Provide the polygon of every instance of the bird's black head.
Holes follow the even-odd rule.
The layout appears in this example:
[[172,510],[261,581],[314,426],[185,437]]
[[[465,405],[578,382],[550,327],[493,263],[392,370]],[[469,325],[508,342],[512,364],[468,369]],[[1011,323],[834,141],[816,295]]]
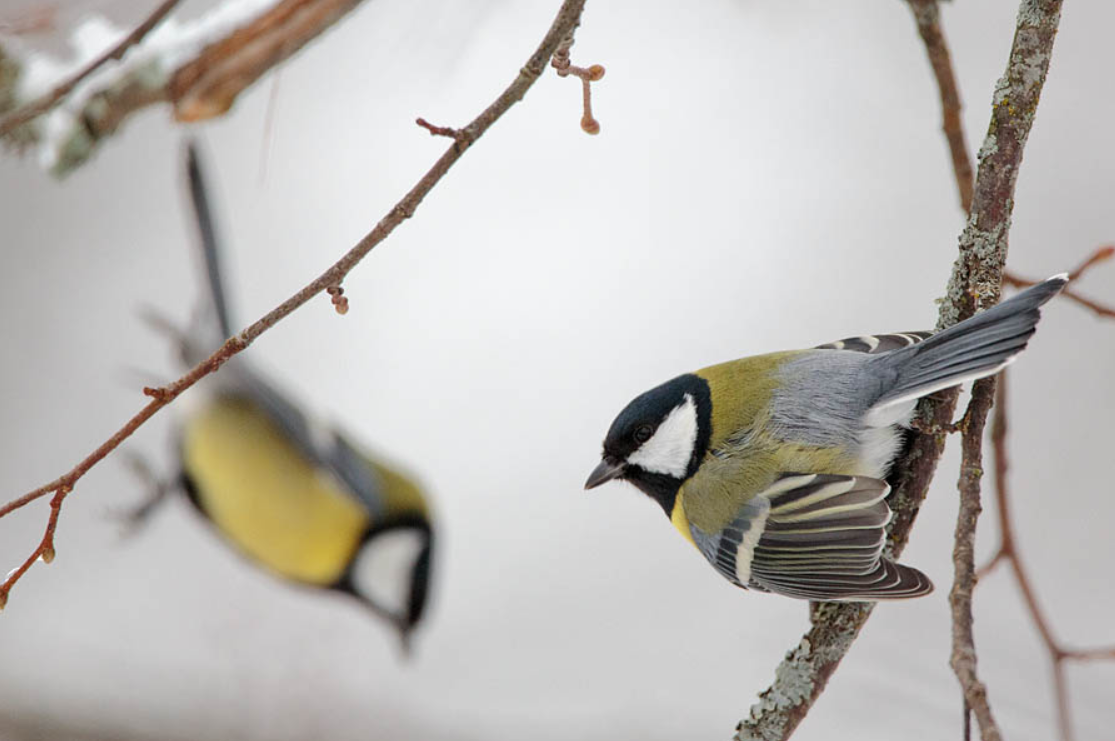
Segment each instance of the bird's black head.
[[708,446],[711,432],[711,398],[707,381],[695,375],[685,374],[642,394],[628,404],[611,425],[604,442],[602,460],[586,481],[587,490],[614,479],[629,481],[657,501],[669,516],[680,485],[695,472]]

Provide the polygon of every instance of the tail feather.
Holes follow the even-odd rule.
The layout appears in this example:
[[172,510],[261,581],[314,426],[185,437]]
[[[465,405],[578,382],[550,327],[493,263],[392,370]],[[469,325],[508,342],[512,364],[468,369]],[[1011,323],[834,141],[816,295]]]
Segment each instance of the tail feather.
[[220,244],[208,195],[208,191],[201,164],[197,143],[191,139],[187,146],[187,166],[190,194],[204,262],[205,275],[214,314],[222,340],[228,337],[233,333],[233,328],[220,268]]
[[920,343],[875,356],[872,361],[888,381],[872,409],[877,409],[912,400],[964,382],[994,374],[1011,362],[1026,346],[1040,318],[1040,307],[1061,291],[1067,282],[1067,276],[1062,274],[1050,278],[989,309],[934,335]]

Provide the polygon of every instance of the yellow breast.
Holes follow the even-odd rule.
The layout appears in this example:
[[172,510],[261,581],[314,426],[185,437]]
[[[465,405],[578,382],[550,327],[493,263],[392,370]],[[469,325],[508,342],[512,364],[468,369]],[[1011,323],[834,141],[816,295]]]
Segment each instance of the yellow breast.
[[330,585],[342,576],[370,521],[367,513],[329,474],[311,464],[256,407],[245,400],[221,399],[208,405],[185,426],[182,447],[183,465],[194,486],[199,506],[226,538],[247,555],[286,578],[313,584]]

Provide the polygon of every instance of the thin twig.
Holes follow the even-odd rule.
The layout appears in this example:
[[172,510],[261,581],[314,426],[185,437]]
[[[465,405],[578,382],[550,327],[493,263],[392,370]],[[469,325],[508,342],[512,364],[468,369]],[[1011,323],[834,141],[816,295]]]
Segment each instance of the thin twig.
[[461,131],[449,127],[439,126],[432,124],[422,117],[418,117],[415,122],[419,126],[426,129],[433,136],[441,136],[456,139],[462,136]]
[[962,436],[962,458],[958,483],[960,501],[954,541],[954,581],[949,596],[952,619],[952,647],[950,665],[960,681],[965,705],[975,716],[983,741],[1000,741],[1001,735],[992,713],[984,683],[977,676],[977,657],[973,629],[972,596],[976,581],[974,562],[975,532],[981,508],[980,486],[983,473],[982,458],[982,439],[988,411],[994,399],[996,379],[992,377],[979,380],[974,384],[968,410],[968,423],[964,425]]
[[[1051,628],[1038,603],[1017,552],[1010,518],[1007,478],[1008,461],[1005,442],[1007,427],[1006,391],[1007,373],[1004,369],[999,378],[992,427],[993,457],[995,464],[995,493],[998,504],[1001,544],[992,558],[975,572],[976,582],[1006,560],[1010,564],[1032,618],[1051,657],[1053,682],[1062,741],[1071,741],[1072,732],[1064,665],[1066,659],[1115,659],[1115,647],[1072,651],[1063,648],[1054,638]],[[940,31],[937,0],[908,0],[913,11],[935,73],[941,97],[945,132],[949,142],[962,207],[967,214],[971,204],[971,167],[962,132],[959,127],[959,96],[943,35]],[[1096,250],[1070,273],[1070,282],[1074,282],[1093,266],[1115,255],[1115,246],[1105,246]],[[1083,296],[1070,286],[1061,293],[1103,317],[1115,318],[1115,310]],[[957,564],[958,578],[967,581],[968,614],[960,616],[970,637],[970,616],[971,566],[970,562],[963,565],[964,573],[960,574],[961,564]],[[1003,282],[1021,288],[1034,285],[1036,281],[1021,278],[1008,271],[1003,272]],[[973,692],[984,696],[985,690],[974,674],[975,655],[973,646],[971,673],[968,677]],[[966,691],[964,706],[965,738],[969,737],[969,705]],[[965,538],[975,538],[973,529]],[[970,546],[965,552],[970,556]]]
[[582,93],[583,113],[581,121],[581,129],[587,133],[595,135],[600,132],[600,123],[592,116],[591,99],[591,83],[601,80],[605,73],[605,68],[597,63],[585,68],[571,64],[570,52],[574,36],[570,34],[562,43],[551,59],[551,64],[559,76],[564,77],[571,75],[578,77],[582,82]]
[[1000,545],[990,562],[979,570],[980,574],[988,573],[995,564],[1005,563],[1009,564],[1028,610],[1050,658],[1061,741],[1071,741],[1073,734],[1064,663],[1070,660],[1115,660],[1115,646],[1084,649],[1068,649],[1058,641],[1037,597],[1028,573],[1024,567],[1014,532],[1011,514],[1008,474],[1010,464],[1006,443],[1009,430],[1007,407],[1007,373],[1005,369],[1000,375],[991,433],[995,478],[995,495],[997,504],[1000,535]]
[[[1114,308],[1079,294],[1071,285],[1062,291],[1062,295],[1089,309],[1101,317],[1110,318],[1115,318],[1115,308]],[[1115,246],[1108,245],[1098,248],[1075,269],[1070,274],[1070,281],[1074,281],[1099,262],[1105,261],[1115,256]],[[1034,285],[1038,282],[1020,277],[1012,273],[1006,273],[1004,277],[1004,282],[1015,287],[1023,288]]]
[[973,192],[973,171],[964,133],[961,116],[962,106],[959,92],[951,61],[951,56],[940,23],[939,5],[937,0],[907,0],[913,14],[938,86],[942,111],[942,128],[949,146],[961,207],[965,213],[970,212]]
[[[994,302],[1001,282],[1014,190],[1022,155],[1045,79],[1060,12],[1061,0],[1022,0],[1016,24],[1016,31],[1005,73],[992,100],[993,110],[987,138],[998,146],[984,148],[973,191],[972,215],[960,239],[960,254],[953,268],[948,295],[941,304],[938,326],[944,328],[974,314],[978,306],[974,296]],[[814,611],[812,628],[778,666],[775,680],[737,728],[737,738],[774,741],[788,738],[808,712],[870,615],[870,604],[826,604]],[[919,508],[930,483],[944,445],[945,435],[916,434],[906,452],[894,465],[891,476],[895,494],[890,504],[895,513],[889,528],[888,552],[896,556],[905,544]],[[919,406],[922,420],[941,429],[951,422],[957,396],[955,389],[934,399],[923,399]]]
[[123,39],[110,49],[87,65],[72,77],[39,98],[27,104],[0,120],[0,138],[4,137],[16,128],[41,115],[55,106],[79,84],[89,76],[109,61],[121,59],[127,50],[139,42],[169,14],[177,4],[179,0],[164,0],[145,20]]
[[[58,478],[0,507],[1,517],[50,493],[56,493],[45,540],[51,540],[62,500],[80,478],[155,414],[202,378],[217,370],[223,363],[252,344],[259,336],[316,295],[332,287],[339,287],[348,273],[401,223],[412,216],[424,198],[468,148],[528,91],[544,70],[546,64],[562,40],[569,35],[579,22],[586,0],[564,0],[553,23],[537,49],[498,98],[461,130],[462,134],[441,156],[432,167],[376,225],[371,231],[325,272],[277,307],[224,343],[219,349],[180,378],[167,386],[144,390],[153,399],[115,433],[72,469]],[[5,601],[11,588],[40,553],[39,552],[0,585],[0,602]]]

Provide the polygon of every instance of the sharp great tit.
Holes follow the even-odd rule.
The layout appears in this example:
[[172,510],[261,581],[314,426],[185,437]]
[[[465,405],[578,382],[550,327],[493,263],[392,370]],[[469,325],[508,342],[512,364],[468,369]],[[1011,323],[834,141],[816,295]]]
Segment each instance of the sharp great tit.
[[885,479],[921,396],[997,373],[1025,348],[1040,318],[1039,308],[1063,288],[1068,277],[1060,274],[939,333],[921,332],[855,337],[809,349],[742,358],[677,377],[635,398],[614,420],[603,443],[603,459],[585,482],[589,490],[615,478],[630,482],[660,504],[674,525],[726,579],[739,587],[817,601],[869,601],[923,596],[934,588],[922,572],[883,558],[884,528],[892,514],[885,500],[890,488]]
[[[180,433],[182,480],[190,499],[226,541],[256,564],[285,580],[353,595],[397,629],[405,647],[424,610],[430,578],[434,536],[423,491],[408,477],[373,458],[336,429],[318,424],[240,356],[232,358],[209,382],[201,403],[187,404],[188,414]],[[189,189],[202,248],[208,295],[203,331],[181,339],[181,356],[189,366],[201,361],[234,332],[221,277],[218,242],[196,150],[192,142],[188,148]]]

